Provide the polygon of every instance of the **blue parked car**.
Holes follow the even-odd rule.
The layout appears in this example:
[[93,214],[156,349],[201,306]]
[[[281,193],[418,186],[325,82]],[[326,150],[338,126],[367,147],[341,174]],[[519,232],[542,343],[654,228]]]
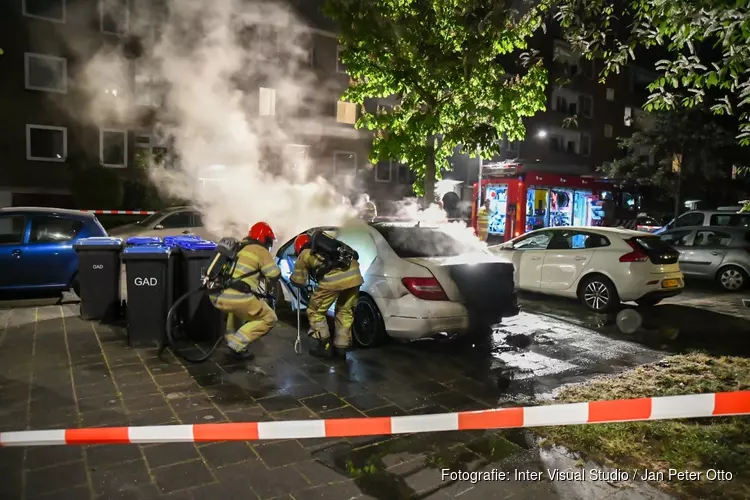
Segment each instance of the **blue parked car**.
[[78,266],[77,255],[73,248],[73,243],[79,239],[90,237],[107,236],[106,231],[93,214],[74,210],[46,208],[0,208],[0,291],[20,291],[37,290],[64,291],[72,288],[78,292],[76,277]]

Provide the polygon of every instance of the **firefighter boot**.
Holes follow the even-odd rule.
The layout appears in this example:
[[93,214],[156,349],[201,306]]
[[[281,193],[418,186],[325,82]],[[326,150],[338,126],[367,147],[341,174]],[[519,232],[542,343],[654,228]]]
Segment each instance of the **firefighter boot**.
[[224,349],[226,357],[229,362],[249,362],[254,359],[254,355],[249,351],[247,347],[240,344],[231,336],[227,335],[225,339]]
[[334,356],[334,353],[330,338],[324,339],[319,338],[315,337],[310,337],[313,343],[309,350],[309,354],[315,357],[322,358],[330,358]]

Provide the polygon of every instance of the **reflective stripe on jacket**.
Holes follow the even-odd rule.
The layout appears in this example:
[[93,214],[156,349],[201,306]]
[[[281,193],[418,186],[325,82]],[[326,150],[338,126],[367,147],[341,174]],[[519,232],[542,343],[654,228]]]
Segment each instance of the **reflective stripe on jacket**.
[[267,249],[257,244],[249,244],[243,248],[239,253],[232,277],[236,279],[246,274],[253,272],[254,274],[243,279],[242,282],[246,283],[254,290],[259,290],[259,281],[261,277],[271,280],[278,278],[282,272],[276,264],[273,257]]
[[478,237],[482,240],[486,239],[488,234],[489,222],[489,214],[486,208],[482,207],[478,212],[477,217],[477,233]]
[[[344,270],[336,268],[326,273],[319,283],[320,289],[334,291],[338,291],[361,286],[364,282],[357,260],[352,260],[349,268]],[[302,286],[306,285],[309,277],[309,273],[313,272],[319,268],[324,264],[324,260],[318,254],[314,254],[308,249],[304,249],[297,258],[293,272],[291,276],[291,281],[296,284]]]

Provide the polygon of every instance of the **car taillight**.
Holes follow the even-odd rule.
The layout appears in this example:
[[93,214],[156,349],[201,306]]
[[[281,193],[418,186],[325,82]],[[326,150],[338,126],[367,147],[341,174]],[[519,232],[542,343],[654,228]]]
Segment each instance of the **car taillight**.
[[626,242],[633,250],[633,251],[623,255],[619,259],[620,262],[644,262],[648,261],[648,256],[640,247],[636,242],[630,240],[626,240]]
[[403,284],[411,294],[420,299],[424,300],[441,301],[445,301],[449,300],[443,289],[439,283],[434,277],[430,278],[409,277],[401,279]]

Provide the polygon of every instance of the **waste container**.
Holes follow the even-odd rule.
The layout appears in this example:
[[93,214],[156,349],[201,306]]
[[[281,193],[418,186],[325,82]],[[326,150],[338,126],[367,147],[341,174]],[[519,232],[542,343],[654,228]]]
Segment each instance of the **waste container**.
[[87,320],[105,320],[117,318],[120,312],[120,254],[123,244],[122,239],[107,237],[92,237],[81,239],[74,243],[74,248],[78,256],[78,265],[77,280],[79,284],[80,312],[81,318]]
[[[180,316],[184,334],[193,341],[214,341],[223,333],[225,325],[225,315],[213,306],[207,294],[194,294],[185,299],[178,312]],[[176,237],[174,242],[178,250],[178,264],[179,270],[176,274],[180,276],[176,297],[199,289],[208,267],[215,253],[216,244],[202,239]]]
[[163,245],[146,244],[126,247],[122,253],[127,282],[127,331],[129,344],[133,347],[159,347],[166,341],[166,317],[174,299],[174,273],[173,248]]

